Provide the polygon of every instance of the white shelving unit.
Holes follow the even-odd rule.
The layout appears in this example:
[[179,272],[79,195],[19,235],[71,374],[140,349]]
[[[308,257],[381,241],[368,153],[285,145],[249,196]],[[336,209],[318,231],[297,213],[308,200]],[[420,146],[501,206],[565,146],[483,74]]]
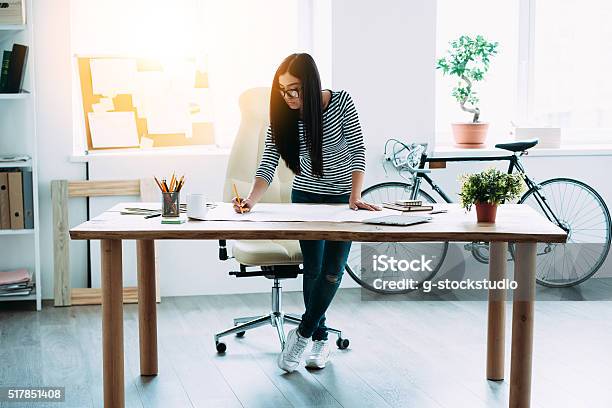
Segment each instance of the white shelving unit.
[[24,267],[33,272],[35,284],[35,291],[26,296],[0,296],[0,302],[17,300],[35,302],[37,311],[41,309],[40,242],[40,234],[38,184],[38,161],[36,127],[36,107],[34,45],[32,0],[27,0],[25,4],[26,8],[26,25],[14,25],[0,24],[0,61],[4,50],[11,50],[14,42],[28,46],[22,92],[15,94],[0,94],[0,154],[25,154],[31,157],[29,161],[14,163],[0,163],[0,168],[20,167],[30,169],[32,173],[34,221],[34,229],[12,230],[0,230],[0,270],[9,270]]

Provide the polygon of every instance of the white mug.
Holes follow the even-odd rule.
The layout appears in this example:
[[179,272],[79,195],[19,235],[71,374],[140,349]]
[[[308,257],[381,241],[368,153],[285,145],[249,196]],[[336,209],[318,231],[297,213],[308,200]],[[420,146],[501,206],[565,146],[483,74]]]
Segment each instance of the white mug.
[[200,220],[205,220],[205,217],[208,211],[208,207],[206,205],[206,199],[205,194],[193,193],[187,195],[187,214],[188,218]]

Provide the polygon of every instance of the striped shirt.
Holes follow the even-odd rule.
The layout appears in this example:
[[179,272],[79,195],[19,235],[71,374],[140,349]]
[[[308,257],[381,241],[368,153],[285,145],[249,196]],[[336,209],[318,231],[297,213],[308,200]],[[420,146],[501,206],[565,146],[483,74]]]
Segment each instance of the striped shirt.
[[[312,164],[304,133],[304,126],[302,121],[298,119],[300,175],[295,176],[293,182],[293,188],[299,190],[313,193],[339,195],[351,192],[353,171],[360,171],[365,172],[365,147],[357,112],[350,96],[346,91],[331,91],[331,97],[327,107],[323,112],[323,130],[322,147],[323,177],[318,177],[312,174]],[[267,131],[264,149],[261,161],[255,175],[265,180],[268,184],[272,182],[280,156],[272,138],[272,133],[270,125]]]

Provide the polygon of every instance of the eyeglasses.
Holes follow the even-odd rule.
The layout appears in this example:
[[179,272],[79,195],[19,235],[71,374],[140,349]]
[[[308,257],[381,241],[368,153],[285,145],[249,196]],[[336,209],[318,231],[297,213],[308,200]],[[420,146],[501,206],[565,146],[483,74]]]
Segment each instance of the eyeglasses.
[[282,97],[285,98],[289,97],[290,99],[294,99],[299,97],[300,93],[300,89],[298,88],[296,89],[286,89],[288,90],[279,89],[279,91]]

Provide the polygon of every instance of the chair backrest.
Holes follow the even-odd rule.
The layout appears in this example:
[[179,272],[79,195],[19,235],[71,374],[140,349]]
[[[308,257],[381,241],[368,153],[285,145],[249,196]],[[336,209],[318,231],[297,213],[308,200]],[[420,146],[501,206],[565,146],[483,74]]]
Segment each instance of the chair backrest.
[[[233,196],[232,183],[235,183],[240,195],[244,197],[249,191],[251,186],[264,149],[267,129],[269,125],[269,114],[270,88],[261,87],[249,89],[242,93],[239,99],[239,103],[241,114],[241,123],[230,154],[226,175],[223,196],[224,202],[230,202]],[[280,158],[274,179],[260,202],[290,202],[290,196],[293,174]]]

